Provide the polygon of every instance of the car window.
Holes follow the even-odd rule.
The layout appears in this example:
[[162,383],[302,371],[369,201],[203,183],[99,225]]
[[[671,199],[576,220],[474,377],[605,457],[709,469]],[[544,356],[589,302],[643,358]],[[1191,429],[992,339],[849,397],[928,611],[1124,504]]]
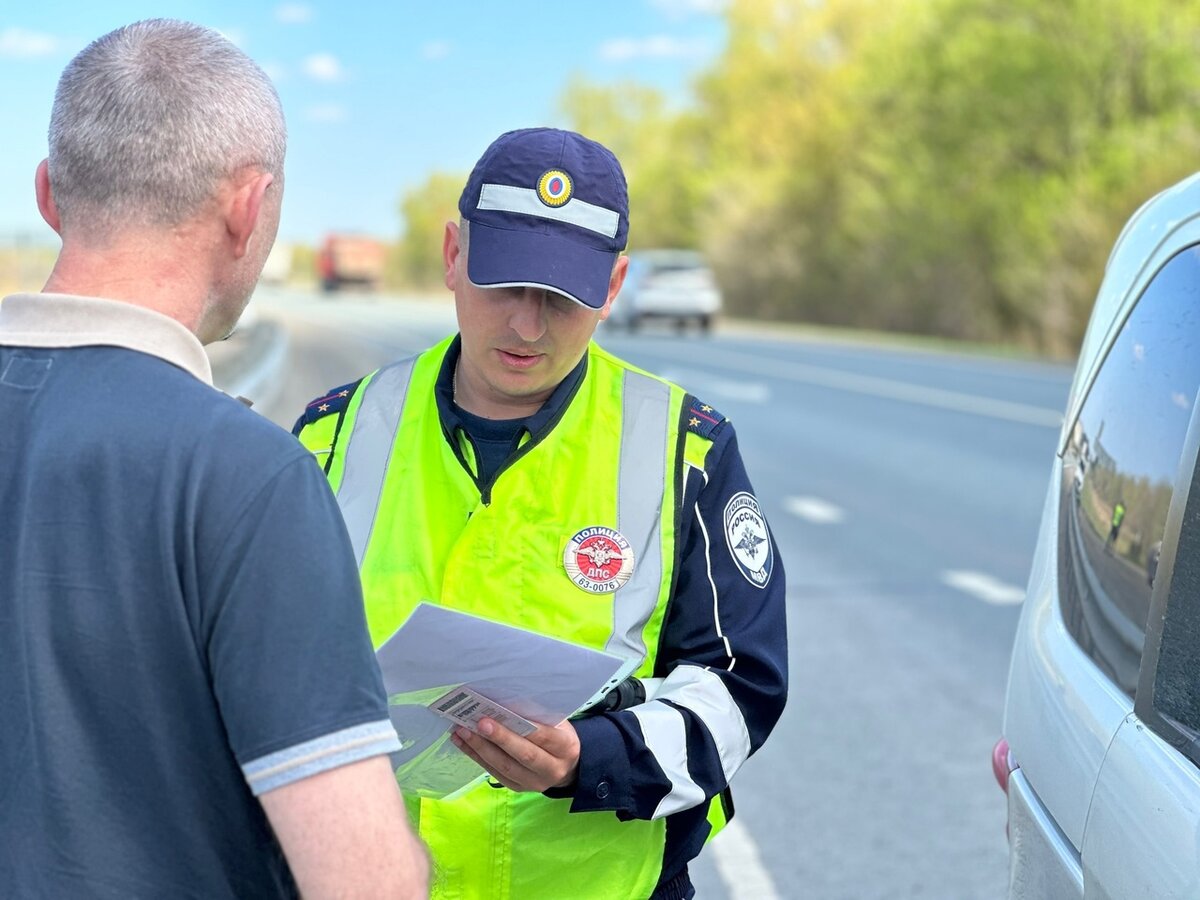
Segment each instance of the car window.
[[703,272],[707,268],[701,259],[695,258],[662,259],[651,263],[652,270],[657,274],[673,272]]
[[1102,365],[1070,434],[1063,457],[1059,531],[1059,597],[1065,624],[1080,647],[1132,698],[1136,690],[1152,589],[1157,572],[1165,525],[1200,378],[1200,248],[1191,247],[1174,256],[1158,273],[1141,296]]
[[657,275],[673,272],[702,272],[707,271],[708,267],[702,255],[691,251],[653,251],[630,256],[634,260],[649,273]]

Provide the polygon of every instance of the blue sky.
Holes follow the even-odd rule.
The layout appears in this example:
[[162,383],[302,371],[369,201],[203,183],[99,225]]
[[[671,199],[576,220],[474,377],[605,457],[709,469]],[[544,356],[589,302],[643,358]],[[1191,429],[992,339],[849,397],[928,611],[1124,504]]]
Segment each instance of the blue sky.
[[723,0],[592,0],[554,4],[524,0],[501,2],[367,2],[316,0],[298,2],[117,0],[100,3],[8,0],[0,16],[0,109],[5,126],[0,148],[0,242],[20,236],[50,241],[53,237],[36,212],[32,184],[34,168],[46,154],[46,128],[57,79],[68,59],[95,37],[134,20],[160,16],[187,19],[221,30],[261,65],[276,82],[289,125],[289,148],[281,240],[314,243],[326,229],[357,230],[392,239],[400,233],[399,198],[434,170],[466,173],[493,137],[513,127],[561,123],[557,109],[564,88],[573,75],[601,85],[631,80],[659,88],[677,105],[687,104],[693,78],[716,59],[724,44]]

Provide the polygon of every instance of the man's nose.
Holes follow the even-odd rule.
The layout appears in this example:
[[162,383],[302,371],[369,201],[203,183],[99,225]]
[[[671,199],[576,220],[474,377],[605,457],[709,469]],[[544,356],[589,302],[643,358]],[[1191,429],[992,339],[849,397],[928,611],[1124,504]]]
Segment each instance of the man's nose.
[[523,341],[531,343],[542,337],[546,330],[547,291],[541,288],[526,287],[522,289],[514,304],[509,324]]

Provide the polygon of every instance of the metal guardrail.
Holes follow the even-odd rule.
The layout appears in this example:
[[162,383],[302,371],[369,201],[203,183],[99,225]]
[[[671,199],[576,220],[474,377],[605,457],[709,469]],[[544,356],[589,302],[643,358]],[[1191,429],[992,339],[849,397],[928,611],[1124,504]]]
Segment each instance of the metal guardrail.
[[207,348],[213,368],[214,385],[230,395],[247,399],[260,411],[270,406],[277,400],[283,385],[283,370],[288,356],[288,342],[286,330],[278,323],[267,319],[259,319],[221,343]]

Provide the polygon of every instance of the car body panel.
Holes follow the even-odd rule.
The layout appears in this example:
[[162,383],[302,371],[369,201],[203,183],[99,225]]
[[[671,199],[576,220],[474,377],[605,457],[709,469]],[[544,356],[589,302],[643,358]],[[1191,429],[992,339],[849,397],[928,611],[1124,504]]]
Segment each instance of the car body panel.
[[1081,900],[1084,896],[1084,883],[1079,852],[1060,831],[1019,768],[1010,773],[1008,784],[1008,818],[1009,828],[1011,897],[1054,898],[1058,900]]
[[[1082,346],[1047,495],[1025,602],[1014,643],[1003,726],[1015,769],[1009,781],[1010,898],[1061,898],[1200,897],[1200,769],[1134,714],[1135,702],[1113,679],[1129,675],[1118,667],[1111,676],[1098,666],[1067,629],[1060,600],[1060,528],[1073,521],[1059,505],[1078,502],[1082,480],[1093,476],[1073,467],[1074,449],[1064,456],[1101,369],[1137,303],[1164,267],[1184,249],[1200,244],[1200,177],[1200,173],[1157,195],[1134,214],[1114,246]],[[1097,613],[1105,616],[1103,591],[1097,591]],[[1133,683],[1136,687],[1140,640],[1133,659]],[[1150,654],[1141,657],[1143,685],[1148,672]],[[1144,577],[1156,587],[1158,579],[1147,567]],[[1113,634],[1127,642],[1131,638],[1114,627]],[[1195,448],[1181,463],[1192,466]],[[1169,567],[1174,561],[1164,554],[1161,565]]]
[[1014,647],[1003,730],[1017,764],[1076,851],[1081,847],[1092,793],[1108,745],[1125,717],[1132,711],[1132,701],[1105,676],[1069,635],[1058,607],[1057,508],[1061,494],[1061,468],[1056,464],[1051,478],[1032,572]]
[[1135,714],[1124,721],[1106,756],[1096,788],[1083,848],[1085,896],[1099,900],[1116,900],[1143,896],[1163,900],[1195,900],[1200,894],[1200,770],[1143,724]]
[[629,253],[629,270],[620,294],[614,303],[610,318],[611,324],[634,326],[642,320],[653,318],[699,321],[707,325],[722,309],[722,298],[711,272],[700,253],[684,250],[648,250]]

